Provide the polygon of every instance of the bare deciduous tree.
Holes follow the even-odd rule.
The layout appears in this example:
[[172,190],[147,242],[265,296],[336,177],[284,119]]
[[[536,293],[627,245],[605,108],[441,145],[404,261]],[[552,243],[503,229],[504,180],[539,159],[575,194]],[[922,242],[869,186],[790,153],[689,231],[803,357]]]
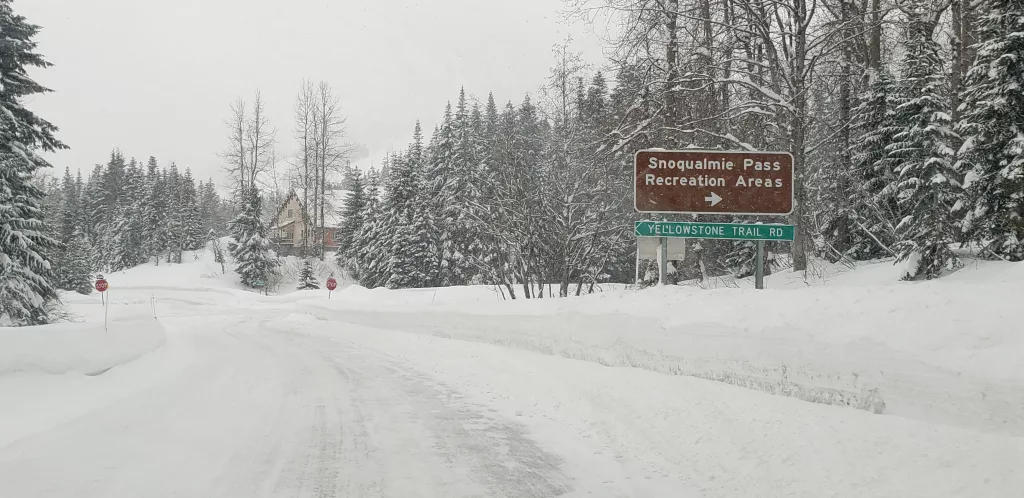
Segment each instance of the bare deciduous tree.
[[[313,226],[317,228],[313,234],[314,251],[319,258],[323,260],[326,240],[324,236],[326,213],[330,201],[334,203],[335,199],[328,199],[331,190],[329,180],[335,180],[343,174],[346,161],[353,149],[352,144],[345,142],[346,131],[346,119],[341,111],[339,100],[328,83],[321,81],[317,86],[313,95],[314,139],[316,164],[313,173]],[[337,206],[330,205],[331,210]]]
[[257,89],[253,105],[253,112],[247,123],[246,138],[248,155],[248,177],[247,182],[250,187],[256,187],[261,175],[269,169],[274,159],[274,147],[276,143],[276,130],[269,123],[269,119],[266,114],[265,105],[261,97],[261,93]]
[[247,167],[248,162],[247,143],[247,134],[246,105],[243,99],[239,98],[229,106],[231,115],[225,122],[228,132],[228,147],[221,155],[226,164],[225,169],[231,179],[235,183],[236,197],[246,190],[246,182],[249,177]]
[[236,188],[235,197],[242,200],[247,190],[257,187],[262,175],[272,166],[275,156],[276,131],[270,126],[261,93],[257,90],[251,115],[247,113],[247,105],[241,97],[230,105],[230,116],[226,122],[228,130],[228,147],[221,155],[226,164],[225,169]]
[[317,161],[317,151],[315,145],[317,130],[316,122],[315,101],[316,89],[312,82],[304,80],[297,97],[294,110],[295,124],[294,134],[299,148],[298,155],[293,165],[298,183],[302,191],[298,192],[302,200],[303,231],[302,235],[301,257],[308,257],[309,249],[311,221],[313,217],[309,196],[314,192],[313,179]]

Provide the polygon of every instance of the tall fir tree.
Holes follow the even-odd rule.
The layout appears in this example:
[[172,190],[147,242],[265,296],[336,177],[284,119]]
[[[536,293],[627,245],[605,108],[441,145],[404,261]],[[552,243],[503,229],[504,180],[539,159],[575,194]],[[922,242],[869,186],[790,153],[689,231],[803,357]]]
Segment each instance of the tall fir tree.
[[93,271],[92,263],[94,259],[89,241],[83,231],[75,230],[66,247],[65,264],[62,268],[61,277],[61,288],[89,296],[93,289],[92,277]]
[[344,200],[340,211],[341,225],[337,234],[337,263],[346,270],[352,278],[359,280],[358,261],[355,243],[357,235],[364,230],[364,216],[367,202],[365,188],[363,182],[363,175],[359,169],[350,167],[346,172],[346,181],[348,193]]
[[66,168],[60,187],[61,193],[54,215],[50,224],[56,235],[53,237],[65,246],[65,250],[59,251],[51,259],[54,284],[58,289],[70,290],[68,273],[71,262],[71,257],[69,243],[79,223],[80,218],[78,193],[75,181],[70,174],[70,168]]
[[71,177],[70,168],[66,168],[62,182],[62,204],[57,219],[54,221],[59,224],[60,242],[66,244],[71,238],[75,230],[79,225],[79,194],[75,179]]
[[977,57],[964,82],[966,89],[961,107],[963,113],[958,129],[965,141],[960,153],[959,170],[964,176],[965,195],[957,210],[964,217],[963,232],[966,240],[981,245],[1001,257],[1016,261],[1024,260],[1024,4],[1018,0],[988,0],[984,5]]
[[31,96],[51,91],[33,80],[26,71],[30,67],[45,68],[51,65],[36,51],[37,43],[33,39],[40,29],[12,11],[11,0],[0,0],[0,30],[4,37],[4,43],[0,44],[0,69],[3,75],[3,83],[0,87],[0,105],[4,118],[0,120],[0,320],[19,325],[43,324],[51,320],[49,303],[58,299],[50,281],[51,263],[43,256],[59,247],[59,242],[46,235],[40,208],[42,193],[31,179],[35,171],[51,166],[37,151],[51,152],[65,147],[54,135],[58,128],[23,106]]
[[430,223],[430,216],[428,211],[424,209],[414,209],[412,215],[412,222],[403,233],[393,238],[390,252],[391,256],[391,274],[387,282],[387,287],[393,289],[430,287],[434,285],[434,280],[438,272],[436,256],[439,250],[434,241],[435,228]]
[[389,237],[392,232],[386,229],[386,215],[383,210],[384,205],[381,200],[381,172],[372,169],[367,173],[366,190],[366,203],[361,213],[361,217],[363,221],[363,229],[355,235],[354,241],[359,283],[365,287],[372,288],[384,286],[391,274],[389,253],[390,247]]
[[144,211],[138,208],[144,202],[146,191],[142,170],[133,158],[123,172],[121,191],[114,204],[116,214],[112,221],[113,251],[111,262],[111,269],[115,271],[134,267],[146,260],[145,247]]
[[262,202],[258,190],[250,189],[245,197],[245,202],[239,215],[229,223],[232,239],[228,245],[229,252],[236,264],[236,271],[241,277],[242,284],[253,288],[258,281],[265,281],[275,270],[278,262],[270,256],[270,243],[267,237],[267,227],[262,218]]
[[218,201],[208,196],[211,190],[215,193],[212,189],[212,182],[208,183],[201,181],[197,184],[198,203],[198,210],[202,233],[206,235],[209,241],[211,230],[215,234],[213,218],[218,207]]
[[[432,138],[426,167],[427,174],[422,177],[423,188],[427,189],[430,195],[420,197],[420,202],[414,206],[422,226],[433,226],[434,231],[425,235],[424,247],[430,247],[433,252],[429,257],[431,262],[422,261],[421,266],[433,268],[437,273],[430,275],[427,280],[441,286],[456,284],[455,257],[457,246],[459,202],[460,174],[460,160],[458,148],[458,123],[452,113],[450,102],[445,109],[441,125]],[[463,93],[459,104],[459,115],[465,114],[465,98]]]
[[897,198],[904,216],[896,228],[901,240],[896,246],[899,261],[907,261],[906,279],[935,278],[946,270],[955,268],[961,264],[949,245],[954,242],[956,227],[950,211],[960,194],[961,187],[953,162],[954,152],[950,145],[957,137],[952,130],[947,87],[938,45],[933,39],[933,23],[922,15],[910,22],[905,48],[904,74],[900,82],[900,100],[894,119],[899,130],[894,136],[894,142],[887,146],[888,155],[894,160],[897,177]]
[[143,208],[145,251],[147,258],[153,258],[158,265],[166,247],[166,234],[164,228],[166,224],[167,196],[164,178],[158,167],[157,159],[151,156],[147,162],[145,179],[146,193]]
[[179,215],[181,222],[181,231],[182,247],[187,250],[196,250],[203,247],[203,225],[200,217],[198,193],[190,168],[186,168],[180,184]]
[[897,182],[893,158],[886,152],[886,146],[894,141],[894,137],[898,131],[895,120],[897,100],[895,83],[887,68],[880,71],[869,73],[870,80],[868,90],[861,96],[859,105],[852,111],[853,119],[851,149],[852,169],[849,173],[852,187],[850,195],[851,217],[854,225],[852,246],[846,255],[859,260],[891,256],[890,251],[897,241],[896,227],[901,218],[900,207],[896,197]]
[[103,165],[96,165],[91,173],[82,193],[80,204],[83,213],[85,230],[93,249],[93,267],[99,270],[107,268],[109,242],[106,231],[104,200],[104,192]]
[[166,242],[167,254],[166,262],[171,263],[180,263],[182,254],[184,239],[183,235],[184,227],[181,205],[181,176],[175,163],[172,162],[165,176],[165,184],[167,200],[164,234]]

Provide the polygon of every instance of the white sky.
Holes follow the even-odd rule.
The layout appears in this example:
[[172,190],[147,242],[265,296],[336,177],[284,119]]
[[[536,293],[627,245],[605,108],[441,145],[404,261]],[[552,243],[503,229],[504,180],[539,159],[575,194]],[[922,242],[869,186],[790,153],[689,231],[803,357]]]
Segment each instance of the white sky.
[[327,80],[334,87],[349,122],[349,139],[369,147],[370,157],[359,163],[378,162],[386,151],[406,146],[416,119],[421,119],[428,134],[442,114],[446,100],[456,100],[460,86],[482,99],[491,90],[500,104],[510,99],[517,103],[544,82],[553,61],[551,47],[573,36],[573,48],[593,63],[601,63],[601,46],[589,28],[564,24],[562,0],[427,0],[14,0],[14,10],[42,28],[39,51],[56,66],[32,74],[56,93],[34,98],[29,107],[60,127],[59,138],[73,148],[50,157],[59,174],[65,166],[88,169],[105,161],[114,146],[142,160],[154,154],[161,163],[174,160],[180,168],[191,167],[196,177],[222,179],[218,152],[224,149],[229,104],[240,95],[250,100],[255,89],[261,89],[277,133],[279,158],[293,154],[292,105],[302,79]]

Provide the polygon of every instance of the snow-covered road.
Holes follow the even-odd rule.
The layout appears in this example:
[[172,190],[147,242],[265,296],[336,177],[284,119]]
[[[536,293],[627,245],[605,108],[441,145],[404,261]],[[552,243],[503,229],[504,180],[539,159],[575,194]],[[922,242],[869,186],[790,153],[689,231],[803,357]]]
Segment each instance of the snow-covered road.
[[[18,440],[0,450],[0,495],[16,497],[149,497],[172,496],[248,497],[261,496],[371,497],[556,496],[568,490],[569,484],[559,470],[559,459],[541,449],[523,433],[523,427],[472,404],[460,402],[450,389],[417,375],[396,359],[342,343],[301,335],[271,331],[264,325],[275,313],[251,311],[245,315],[206,315],[201,318],[174,317],[163,320],[170,333],[162,359],[146,358],[139,361],[164,372],[150,385],[127,393],[112,393],[110,402],[81,417]],[[107,373],[118,384],[117,368]]]
[[242,292],[122,287],[112,300],[115,318],[157,296],[159,320],[137,313],[119,324],[123,327],[159,327],[166,335],[164,346],[95,376],[24,371],[0,376],[0,430],[0,497],[452,497],[601,497],[868,496],[933,497],[1017,496],[1024,483],[1016,464],[1024,459],[1024,438],[775,396],[722,383],[631,368],[612,368],[595,363],[405,330],[394,322],[313,310],[297,296],[265,297]]

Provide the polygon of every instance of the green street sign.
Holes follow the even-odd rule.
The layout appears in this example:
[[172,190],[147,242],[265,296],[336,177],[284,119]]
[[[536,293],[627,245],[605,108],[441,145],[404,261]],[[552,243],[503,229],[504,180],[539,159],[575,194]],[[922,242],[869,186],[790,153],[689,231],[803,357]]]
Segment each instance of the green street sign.
[[267,283],[263,280],[258,280],[254,282],[254,287],[264,287],[266,284]]
[[635,236],[640,237],[668,237],[691,238],[747,240],[792,241],[795,235],[795,229],[794,225],[770,224],[709,223],[686,222],[637,221],[635,225]]

